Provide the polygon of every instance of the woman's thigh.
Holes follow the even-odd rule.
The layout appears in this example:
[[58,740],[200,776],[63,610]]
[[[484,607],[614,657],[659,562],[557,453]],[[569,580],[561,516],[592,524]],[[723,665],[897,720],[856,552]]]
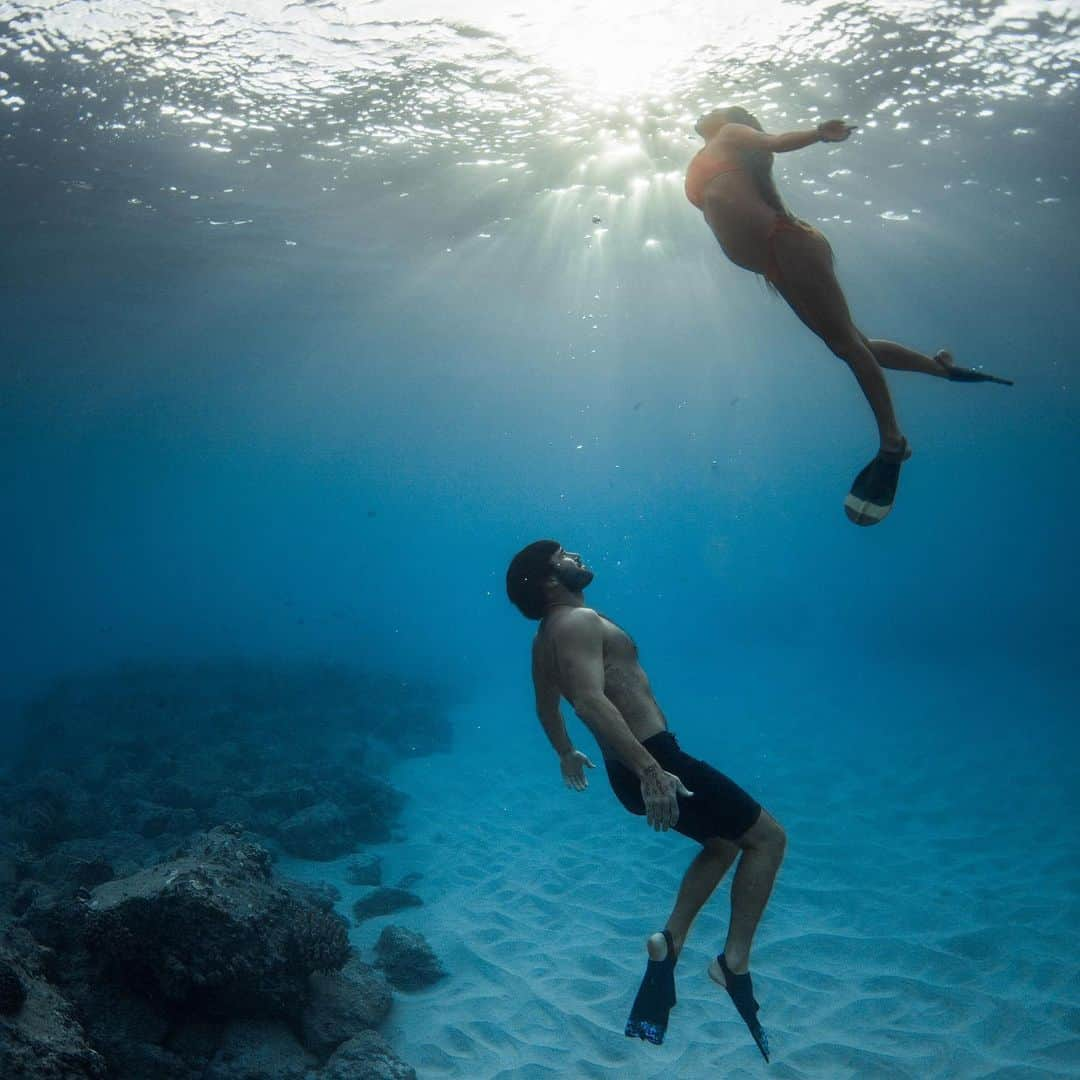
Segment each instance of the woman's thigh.
[[774,263],[779,272],[774,284],[787,303],[805,324],[828,344],[841,343],[854,336],[858,337],[844,293],[835,275],[831,251],[825,238],[816,232],[783,230],[772,237]]

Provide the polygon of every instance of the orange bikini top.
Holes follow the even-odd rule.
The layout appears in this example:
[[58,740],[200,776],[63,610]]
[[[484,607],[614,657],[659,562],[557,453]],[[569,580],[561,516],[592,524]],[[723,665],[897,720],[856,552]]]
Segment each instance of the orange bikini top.
[[739,170],[741,166],[736,162],[720,161],[706,153],[706,148],[701,148],[690,162],[685,179],[685,194],[689,201],[700,210],[703,206],[705,189],[711,180],[718,175]]

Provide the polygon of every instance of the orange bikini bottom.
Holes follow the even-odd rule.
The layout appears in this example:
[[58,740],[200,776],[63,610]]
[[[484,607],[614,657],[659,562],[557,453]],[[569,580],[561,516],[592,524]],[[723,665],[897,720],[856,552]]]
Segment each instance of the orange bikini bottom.
[[778,285],[782,277],[781,271],[775,255],[775,237],[782,232],[808,233],[818,236],[818,231],[808,224],[797,219],[781,214],[777,214],[766,236],[767,251],[766,260],[765,279],[774,285]]

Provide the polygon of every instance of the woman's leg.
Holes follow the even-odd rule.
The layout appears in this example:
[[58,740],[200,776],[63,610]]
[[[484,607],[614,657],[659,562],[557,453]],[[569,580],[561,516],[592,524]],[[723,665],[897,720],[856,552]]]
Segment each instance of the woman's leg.
[[864,342],[872,352],[881,367],[892,370],[916,372],[944,378],[948,378],[948,364],[937,358],[924,355],[897,343],[881,339],[869,339],[863,338]]
[[882,367],[897,370],[920,372],[958,382],[989,382],[1012,386],[1011,380],[974,369],[960,367],[956,365],[950,352],[942,348],[930,358],[891,341],[864,339]]
[[823,340],[834,354],[846,362],[851,369],[871,408],[878,427],[881,450],[891,454],[901,451],[906,442],[897,420],[882,367],[866,339],[853,323],[845,297],[833,270],[831,253],[824,238],[812,232],[784,230],[771,237],[775,264],[779,272],[774,285],[798,317]]

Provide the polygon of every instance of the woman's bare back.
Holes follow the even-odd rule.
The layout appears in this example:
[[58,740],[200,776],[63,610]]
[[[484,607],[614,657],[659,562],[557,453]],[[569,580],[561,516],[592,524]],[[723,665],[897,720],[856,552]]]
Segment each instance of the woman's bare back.
[[727,257],[738,266],[753,272],[765,274],[768,264],[768,239],[778,213],[762,199],[756,188],[752,177],[743,168],[718,174],[706,185],[702,210],[706,221]]

